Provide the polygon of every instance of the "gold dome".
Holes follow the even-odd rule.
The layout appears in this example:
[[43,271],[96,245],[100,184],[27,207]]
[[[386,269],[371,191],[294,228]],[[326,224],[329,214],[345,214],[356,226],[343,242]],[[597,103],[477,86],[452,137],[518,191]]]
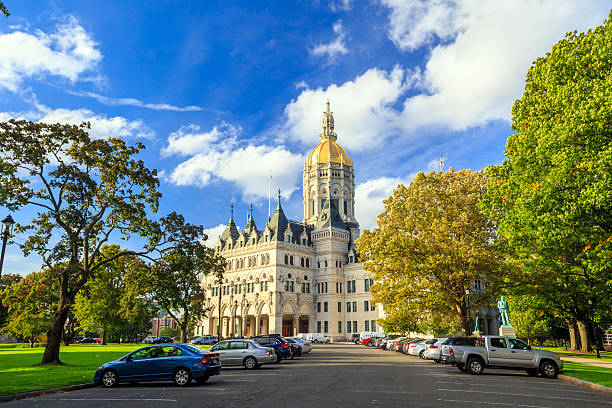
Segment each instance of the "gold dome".
[[321,163],[326,163],[330,162],[348,165],[352,165],[351,160],[341,146],[332,140],[324,140],[315,147],[307,159],[307,165],[312,166]]

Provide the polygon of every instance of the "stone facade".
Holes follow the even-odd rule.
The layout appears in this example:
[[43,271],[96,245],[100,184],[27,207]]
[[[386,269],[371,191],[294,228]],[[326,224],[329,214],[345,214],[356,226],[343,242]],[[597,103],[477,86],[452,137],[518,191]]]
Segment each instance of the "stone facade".
[[233,219],[233,208],[226,228],[217,241],[216,250],[227,259],[228,265],[221,283],[214,277],[204,277],[202,284],[206,289],[210,313],[196,330],[197,335],[218,334],[220,320],[221,336],[226,337],[274,333],[290,336],[303,332],[320,332],[335,341],[345,340],[356,332],[377,330],[377,321],[382,315],[382,309],[372,304],[369,289],[372,283],[371,275],[364,270],[353,244],[360,234],[359,225],[354,215],[354,201],[355,191],[353,163],[340,145],[336,143],[337,136],[334,130],[334,119],[328,102],[324,113],[319,145],[315,147],[304,164],[303,185],[304,217],[302,222],[288,220],[283,211],[279,192],[276,210],[261,231],[257,228],[251,212],[246,225],[240,232]]

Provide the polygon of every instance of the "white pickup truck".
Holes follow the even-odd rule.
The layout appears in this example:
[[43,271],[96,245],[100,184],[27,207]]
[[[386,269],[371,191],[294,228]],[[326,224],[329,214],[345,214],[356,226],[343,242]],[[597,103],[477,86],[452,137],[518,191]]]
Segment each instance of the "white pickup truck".
[[540,373],[547,378],[556,378],[559,370],[564,366],[557,353],[541,350],[535,350],[519,339],[495,336],[484,336],[477,339],[475,346],[451,346],[449,351],[454,357],[454,362],[460,370],[477,375],[483,373],[485,367],[490,367],[512,369],[524,369],[529,375],[536,376]]

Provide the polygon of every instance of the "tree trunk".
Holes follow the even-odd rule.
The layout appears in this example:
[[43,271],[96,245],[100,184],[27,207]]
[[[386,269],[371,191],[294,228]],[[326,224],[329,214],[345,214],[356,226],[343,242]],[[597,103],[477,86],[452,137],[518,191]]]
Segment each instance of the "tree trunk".
[[107,331],[105,327],[103,327],[102,330],[102,344],[104,345],[108,344],[106,342]]
[[58,310],[56,310],[51,327],[47,333],[47,343],[41,364],[62,364],[59,358],[59,354],[63,331],[63,328],[68,315],[69,307],[64,305],[60,306],[58,304]]
[[29,340],[30,348],[33,348],[34,346],[34,342],[36,337],[35,336],[31,336]]
[[576,322],[574,318],[568,318],[570,319],[566,319],[568,325],[570,340],[570,349],[573,350],[578,350],[577,340],[576,333]]
[[467,313],[467,309],[462,305],[456,305],[456,309],[458,314],[460,318],[461,326],[461,332],[463,336],[468,336],[470,335],[469,331],[470,331],[469,317]]
[[576,321],[578,328],[578,329],[580,336],[581,345],[580,350],[583,352],[588,352],[592,351],[592,350],[589,339],[588,332],[587,328],[588,328],[587,324],[583,321],[577,319]]
[[180,342],[182,343],[186,343],[187,337],[187,323],[185,323],[180,325],[180,331],[181,329],[180,338]]

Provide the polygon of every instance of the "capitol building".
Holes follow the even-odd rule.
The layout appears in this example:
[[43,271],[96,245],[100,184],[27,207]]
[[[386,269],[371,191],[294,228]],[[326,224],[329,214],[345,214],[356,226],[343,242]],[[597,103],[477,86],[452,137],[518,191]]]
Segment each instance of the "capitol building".
[[337,135],[334,131],[334,118],[328,101],[323,116],[320,142],[312,151],[304,164],[303,179],[303,218],[301,222],[289,220],[283,210],[279,191],[276,209],[265,225],[259,230],[251,213],[245,226],[240,231],[234,221],[232,210],[228,224],[216,243],[215,250],[227,260],[227,266],[221,283],[213,276],[205,276],[202,283],[206,291],[209,314],[196,328],[196,335],[217,334],[221,319],[221,335],[225,337],[277,333],[287,336],[310,332],[320,332],[335,341],[344,340],[361,331],[377,331],[377,320],[383,316],[381,308],[373,303],[370,291],[373,281],[370,273],[365,271],[354,244],[360,233],[359,224],[355,217],[355,186],[353,161],[337,142]]

